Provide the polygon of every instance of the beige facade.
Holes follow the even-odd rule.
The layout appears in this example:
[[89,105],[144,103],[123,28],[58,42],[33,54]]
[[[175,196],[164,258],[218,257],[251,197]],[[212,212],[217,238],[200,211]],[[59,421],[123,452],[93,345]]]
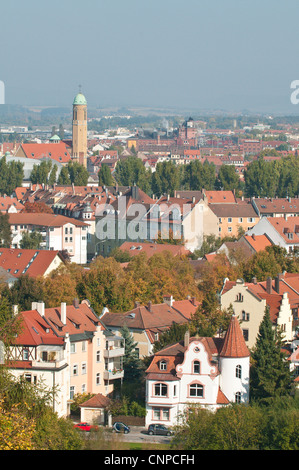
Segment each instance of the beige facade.
[[270,316],[274,327],[278,326],[282,328],[285,340],[290,341],[293,339],[292,324],[292,310],[289,302],[288,293],[284,292],[281,296],[274,292],[271,294],[259,294],[258,289],[255,291],[256,284],[250,283],[246,283],[242,280],[238,280],[234,283],[230,283],[229,287],[224,287],[221,296],[221,308],[228,309],[231,305],[240,322],[246,344],[250,349],[255,345],[259,330],[259,326],[262,321],[268,306],[270,312]]
[[87,106],[83,100],[79,101],[75,99],[73,106],[72,136],[72,156],[73,160],[87,167]]

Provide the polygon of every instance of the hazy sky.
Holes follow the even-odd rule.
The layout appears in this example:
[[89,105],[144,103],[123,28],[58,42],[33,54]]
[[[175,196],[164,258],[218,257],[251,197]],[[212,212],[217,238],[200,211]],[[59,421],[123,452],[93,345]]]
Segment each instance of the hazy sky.
[[0,17],[0,78],[5,84],[5,100],[7,104],[70,106],[80,84],[90,107],[131,106],[186,108],[201,110],[222,109],[236,111],[248,110],[275,113],[287,112],[299,114],[299,107],[290,103],[290,82],[299,79],[299,0],[111,0],[1,0]]

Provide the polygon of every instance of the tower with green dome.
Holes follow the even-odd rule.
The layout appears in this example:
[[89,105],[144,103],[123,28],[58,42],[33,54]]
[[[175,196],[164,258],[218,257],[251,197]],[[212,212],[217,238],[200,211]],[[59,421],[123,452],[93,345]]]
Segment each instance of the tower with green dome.
[[73,160],[87,167],[87,102],[85,97],[80,91],[75,97],[73,103],[73,110],[72,133],[72,156]]

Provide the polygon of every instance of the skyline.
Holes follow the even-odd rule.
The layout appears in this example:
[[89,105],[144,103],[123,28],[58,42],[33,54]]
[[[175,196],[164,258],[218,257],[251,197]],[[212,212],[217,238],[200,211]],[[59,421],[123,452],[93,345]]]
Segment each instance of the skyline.
[[291,82],[299,79],[299,68],[297,64],[299,37],[296,21],[299,6],[295,0],[288,0],[287,7],[278,0],[264,0],[261,5],[257,0],[248,3],[238,0],[189,0],[188,4],[183,4],[177,0],[152,0],[150,4],[136,0],[121,1],[117,0],[86,0],[83,5],[79,0],[52,1],[50,5],[36,0],[13,0],[1,6],[2,25],[0,35],[1,48],[0,53],[1,66],[0,79],[5,83],[5,103],[26,106],[70,106],[81,84],[90,108],[105,107],[131,107],[189,109],[208,111],[219,110],[238,113],[243,111],[279,114],[284,113],[299,114],[299,106],[291,103]]

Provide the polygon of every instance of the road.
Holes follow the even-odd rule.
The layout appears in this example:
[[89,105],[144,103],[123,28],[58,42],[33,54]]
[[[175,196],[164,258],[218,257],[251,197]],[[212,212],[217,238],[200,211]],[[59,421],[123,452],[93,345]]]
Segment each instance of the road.
[[144,427],[134,426],[130,426],[130,433],[126,434],[121,433],[121,439],[127,442],[142,443],[152,443],[165,444],[169,444],[171,440],[171,437],[167,436],[153,435],[148,435],[147,432]]

